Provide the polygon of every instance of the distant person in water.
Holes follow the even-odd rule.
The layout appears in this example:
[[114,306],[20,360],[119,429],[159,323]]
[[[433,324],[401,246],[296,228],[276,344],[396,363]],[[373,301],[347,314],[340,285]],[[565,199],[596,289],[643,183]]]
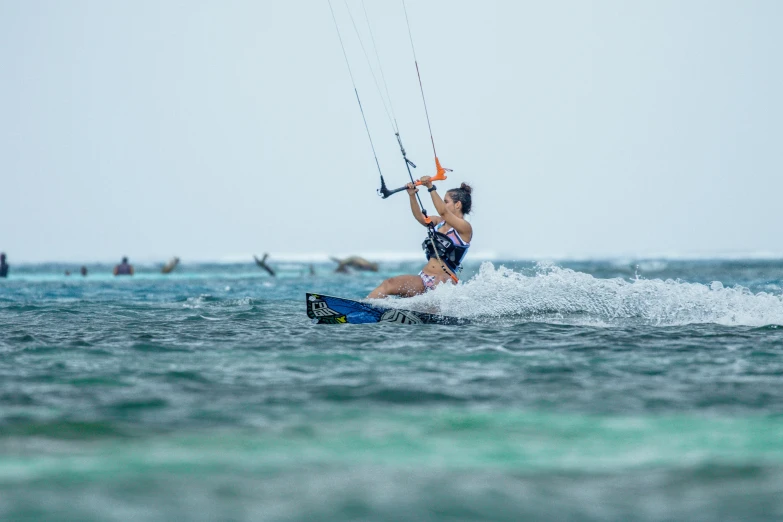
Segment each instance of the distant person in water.
[[369,271],[378,272],[378,263],[371,262],[359,256],[352,256],[345,259],[331,258],[333,261],[338,263],[338,266],[335,270],[336,273],[349,273],[348,267],[363,271]]
[[460,187],[448,190],[442,200],[429,176],[425,176],[420,179],[421,184],[427,188],[438,215],[430,216],[431,224],[428,223],[417,202],[416,195],[418,190],[412,182],[407,185],[411,210],[415,219],[424,226],[432,226],[432,236],[428,235],[422,245],[426,257],[427,263],[418,275],[401,275],[387,279],[367,296],[369,298],[382,298],[393,295],[404,297],[411,297],[433,289],[438,285],[447,281],[458,282],[456,274],[461,268],[461,264],[473,238],[473,228],[464,216],[470,212],[472,204],[472,188],[463,182]]
[[166,274],[167,274],[173,271],[177,266],[180,260],[179,258],[175,256],[168,261],[161,270],[161,273]]
[[86,266],[82,266],[80,270],[81,275],[85,277],[86,277],[88,272]]
[[121,264],[115,266],[113,272],[114,276],[125,275],[134,275],[134,270],[133,266],[128,263],[128,258],[123,256]]
[[6,257],[5,253],[0,253],[0,277],[6,278],[8,274],[9,265],[6,262]]

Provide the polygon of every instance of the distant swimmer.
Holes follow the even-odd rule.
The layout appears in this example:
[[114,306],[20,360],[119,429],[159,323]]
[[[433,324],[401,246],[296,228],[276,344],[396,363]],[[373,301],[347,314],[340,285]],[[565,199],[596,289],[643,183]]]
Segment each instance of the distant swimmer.
[[123,256],[122,262],[114,267],[113,273],[115,276],[124,275],[134,275],[134,270],[133,266],[128,263],[128,258]]
[[84,277],[86,277],[88,273],[86,266],[82,266],[80,270],[81,275]]
[[5,278],[7,278],[8,274],[9,266],[6,262],[6,254],[4,253],[0,253],[0,277]]
[[338,273],[348,273],[348,268],[351,268],[362,271],[367,271],[378,272],[378,263],[374,263],[358,256],[352,256],[342,260],[332,257],[332,261],[338,263],[338,267],[334,271]]
[[168,261],[164,266],[161,271],[163,274],[167,274],[171,272],[175,269],[179,262],[180,261],[178,257],[174,257]]
[[421,184],[428,188],[433,203],[439,215],[426,217],[416,200],[417,187],[412,183],[407,184],[411,210],[416,220],[428,229],[428,234],[422,245],[428,262],[418,275],[401,275],[386,280],[368,295],[368,298],[381,298],[393,295],[408,297],[424,293],[447,281],[458,282],[456,274],[461,268],[461,264],[469,248],[473,234],[472,225],[463,217],[471,211],[472,199],[472,188],[463,182],[460,187],[448,190],[442,200],[428,175],[420,179]]
[[268,257],[268,253],[264,253],[263,257],[260,261],[255,255],[253,256],[257,265],[267,271],[271,276],[275,276],[276,275],[273,269],[267,265],[266,261]]

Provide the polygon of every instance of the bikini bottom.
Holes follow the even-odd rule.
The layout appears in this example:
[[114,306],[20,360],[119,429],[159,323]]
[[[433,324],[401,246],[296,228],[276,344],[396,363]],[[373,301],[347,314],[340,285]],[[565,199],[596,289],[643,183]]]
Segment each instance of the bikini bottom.
[[423,284],[425,288],[425,292],[427,291],[434,290],[435,287],[439,282],[435,276],[430,275],[426,274],[422,271],[418,274],[422,280]]

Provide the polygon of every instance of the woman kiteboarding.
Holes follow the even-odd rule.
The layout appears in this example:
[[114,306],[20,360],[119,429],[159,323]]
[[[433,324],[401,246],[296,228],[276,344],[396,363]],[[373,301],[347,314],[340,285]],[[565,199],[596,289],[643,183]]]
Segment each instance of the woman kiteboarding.
[[438,215],[429,217],[424,214],[416,198],[417,189],[415,183],[408,183],[406,189],[409,195],[412,214],[417,221],[430,229],[427,237],[422,245],[428,262],[418,275],[402,275],[387,279],[366,297],[371,298],[382,298],[393,295],[404,297],[410,297],[421,294],[446,281],[459,282],[455,273],[461,269],[461,263],[470,245],[473,233],[471,224],[463,218],[470,212],[472,203],[472,188],[464,182],[460,187],[448,190],[442,200],[429,176],[425,176],[420,179],[421,185],[427,187]]
[[[441,166],[436,149],[406,7],[404,0],[402,4],[411,45],[412,52],[432,147],[436,171],[434,176],[425,176],[415,182],[411,169],[417,167],[407,156],[402,140],[372,31],[366,9],[364,12],[381,80],[376,76],[370,58],[347,2],[346,11],[354,29],[391,127],[399,146],[410,181],[407,185],[390,191],[385,183],[373,140],[336,17],[329,1],[330,8],[357,102],[380,178],[381,188],[377,191],[384,199],[406,189],[410,198],[410,206],[415,219],[427,228],[427,237],[422,245],[428,262],[418,275],[403,275],[388,279],[369,294],[367,298],[381,298],[393,295],[407,297],[421,294],[448,280],[458,284],[456,273],[461,269],[460,264],[468,249],[472,238],[472,226],[463,218],[471,209],[471,187],[463,182],[460,187],[449,190],[442,200],[432,182],[447,179],[446,173],[452,170]],[[438,215],[429,217],[418,194],[418,185],[427,187]],[[321,298],[312,293],[316,303]],[[319,314],[313,311],[314,317]]]
[[[417,166],[407,156],[399,129],[367,13],[362,5],[380,77],[376,75],[369,54],[347,3],[346,12],[368,64],[369,71],[398,144],[410,181],[407,185],[390,190],[386,185],[371,133],[334,10],[329,2],[333,20],[380,180],[379,195],[385,199],[398,192],[408,191],[411,210],[415,219],[427,228],[427,237],[422,245],[428,262],[418,275],[403,275],[387,279],[367,296],[371,299],[384,298],[390,296],[410,297],[424,293],[449,280],[458,284],[457,273],[471,243],[473,233],[472,226],[464,219],[471,209],[471,187],[463,182],[460,187],[449,190],[442,199],[433,184],[447,179],[446,173],[452,170],[441,166],[437,153],[407,11],[404,0],[402,4],[408,32],[434,159],[436,174],[415,180],[411,170]],[[306,293],[307,315],[316,324],[362,324],[382,322],[408,324],[464,324],[463,319],[437,313],[408,310],[317,293]],[[423,205],[417,188],[420,184],[427,187],[438,215],[430,217]]]

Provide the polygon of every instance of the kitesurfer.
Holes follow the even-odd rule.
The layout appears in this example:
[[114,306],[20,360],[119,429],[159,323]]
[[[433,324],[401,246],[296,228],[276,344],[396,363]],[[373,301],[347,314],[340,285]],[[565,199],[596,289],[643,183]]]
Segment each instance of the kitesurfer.
[[134,270],[133,266],[128,263],[128,258],[123,256],[122,262],[114,267],[113,273],[115,276],[122,275],[134,275]]
[[401,275],[386,280],[368,295],[368,298],[381,298],[393,295],[404,297],[411,297],[433,289],[439,284],[450,280],[456,282],[457,278],[455,273],[461,269],[461,263],[470,245],[473,232],[471,224],[463,217],[470,213],[472,202],[472,188],[464,182],[460,187],[448,190],[442,200],[429,176],[425,176],[420,179],[421,184],[427,188],[438,215],[427,218],[422,212],[416,200],[417,187],[409,182],[406,188],[410,198],[411,210],[415,219],[424,226],[434,226],[433,234],[429,234],[422,245],[428,262],[418,275]]
[[0,277],[5,278],[7,277],[8,273],[9,266],[6,262],[6,254],[4,253],[0,253]]

